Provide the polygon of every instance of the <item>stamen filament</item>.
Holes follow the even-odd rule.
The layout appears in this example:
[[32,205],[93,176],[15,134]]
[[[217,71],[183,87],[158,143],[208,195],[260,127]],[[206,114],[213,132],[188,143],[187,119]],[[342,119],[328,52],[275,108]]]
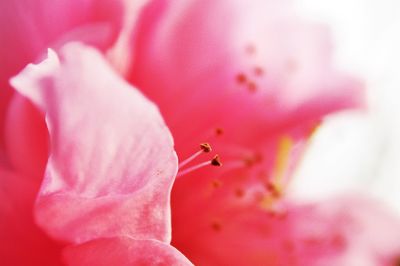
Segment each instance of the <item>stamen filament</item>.
[[201,163],[197,165],[193,166],[179,172],[178,171],[177,177],[179,177],[187,174],[196,170],[204,167],[209,165],[213,165],[211,163],[211,161],[207,161],[202,163]]
[[179,169],[186,165],[192,161],[196,158],[201,154],[203,153],[203,150],[199,150],[201,151],[198,151],[180,163],[179,162],[178,168],[179,166]]
[[179,169],[186,165],[192,161],[196,158],[203,153],[207,153],[211,151],[212,150],[211,146],[207,143],[204,143],[200,144],[200,150],[195,153],[183,161],[178,165]]
[[183,170],[178,172],[177,175],[177,177],[179,177],[187,174],[204,167],[207,166],[211,165],[212,166],[218,166],[216,167],[222,166],[222,164],[220,160],[219,155],[215,155],[211,160],[198,164]]

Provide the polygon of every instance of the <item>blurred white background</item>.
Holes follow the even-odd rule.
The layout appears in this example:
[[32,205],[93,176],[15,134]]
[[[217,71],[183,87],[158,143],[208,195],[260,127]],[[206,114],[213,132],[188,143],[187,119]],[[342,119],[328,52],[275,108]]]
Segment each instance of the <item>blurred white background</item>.
[[291,188],[295,196],[308,199],[319,199],[345,192],[359,192],[366,193],[381,200],[400,214],[400,0],[296,0],[298,8],[303,16],[330,25],[336,46],[336,64],[341,68],[360,77],[366,81],[366,85],[369,108],[368,113],[354,112],[345,112],[328,118],[314,138],[309,151],[306,155],[302,164],[298,170]]

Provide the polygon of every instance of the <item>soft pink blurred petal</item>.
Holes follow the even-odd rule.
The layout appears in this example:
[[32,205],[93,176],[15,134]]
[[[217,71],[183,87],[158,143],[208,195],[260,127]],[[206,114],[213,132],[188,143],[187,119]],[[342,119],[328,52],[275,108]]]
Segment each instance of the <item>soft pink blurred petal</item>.
[[61,265],[61,253],[62,245],[48,238],[41,229],[36,226],[33,216],[33,208],[36,195],[39,188],[39,183],[17,174],[11,172],[0,167],[0,181],[1,185],[0,194],[0,230],[1,234],[0,243],[0,251],[1,265],[40,265],[44,266],[51,265]]
[[126,237],[119,237],[117,238],[101,239],[88,242],[80,245],[68,247],[64,251],[64,257],[67,265],[74,266],[94,265],[99,266],[107,266],[111,265],[126,266],[134,265],[139,266],[157,265],[160,266],[177,266],[192,265],[181,253],[171,246],[156,240],[137,240]]
[[400,220],[386,208],[370,199],[369,200],[359,195],[353,195],[334,199],[316,204],[311,204],[302,206],[298,204],[294,206],[293,217],[290,227],[291,234],[299,241],[302,241],[303,246],[299,251],[304,254],[305,262],[300,262],[300,265],[312,265],[313,262],[317,265],[341,265],[345,266],[360,265],[397,265],[400,254]]
[[5,145],[8,159],[13,168],[20,173],[23,173],[32,178],[36,177],[41,182],[48,157],[48,134],[47,129],[43,115],[31,102],[24,97],[16,93],[8,108],[5,126]]
[[[102,48],[107,48],[115,41],[122,26],[125,1],[121,0],[116,1],[112,0],[86,0],[82,1],[70,0],[49,1],[41,0],[36,1],[26,0],[15,1],[11,0],[0,1],[0,41],[1,45],[0,50],[0,133],[2,134],[4,116],[12,91],[8,84],[9,78],[18,73],[27,64],[36,60],[45,53],[47,48],[61,45],[64,41],[75,40],[81,40]],[[0,148],[3,144],[3,138],[0,134]]]
[[[201,123],[209,123],[224,122],[237,127],[239,120],[242,129],[248,129],[248,124],[253,124],[257,121],[270,130],[317,119],[328,112],[360,104],[360,85],[358,81],[341,74],[332,68],[330,56],[331,52],[329,34],[324,27],[304,21],[297,17],[288,1],[238,1],[213,0],[180,2],[157,0],[151,3],[142,14],[135,39],[136,62],[131,74],[132,81],[141,88],[160,105],[161,109],[178,140],[178,150],[182,146],[180,142],[181,129],[185,123],[196,121],[195,127]],[[204,130],[204,126],[198,126],[197,130]],[[182,109],[190,111],[189,113],[180,111]]]
[[330,266],[341,265],[345,266],[362,265],[394,265],[396,259],[400,254],[400,223],[399,219],[389,214],[386,209],[370,201],[347,197],[324,202],[304,205],[299,204],[287,203],[283,212],[274,214],[261,209],[257,206],[252,207],[220,208],[209,217],[209,224],[201,223],[206,217],[186,217],[186,224],[192,224],[190,228],[181,228],[185,224],[180,220],[174,227],[178,235],[174,235],[178,241],[174,245],[192,260],[193,264],[200,265],[307,265]]
[[53,237],[79,243],[100,237],[110,237],[123,234],[140,239],[156,239],[167,242],[170,240],[170,221],[169,194],[176,171],[177,161],[171,136],[158,112],[157,108],[136,90],[116,75],[97,50],[73,42],[63,47],[60,52],[60,62],[55,53],[49,50],[49,58],[38,65],[30,65],[11,81],[12,85],[45,113],[50,137],[51,149],[44,180],[36,204],[36,218],[39,225]]

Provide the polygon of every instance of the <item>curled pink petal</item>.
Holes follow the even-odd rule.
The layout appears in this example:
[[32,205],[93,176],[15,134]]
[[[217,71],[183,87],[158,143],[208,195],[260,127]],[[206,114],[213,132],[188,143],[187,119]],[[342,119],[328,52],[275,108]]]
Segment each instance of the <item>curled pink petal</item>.
[[128,266],[134,265],[139,266],[157,265],[162,266],[186,266],[193,265],[181,253],[171,246],[156,240],[137,240],[126,237],[117,237],[119,238],[114,238],[94,240],[80,245],[68,247],[64,250],[64,256],[67,266],[82,266],[86,265],[107,266],[111,265]]
[[50,155],[41,189],[37,201],[35,210],[37,223],[54,238],[79,243],[101,237],[110,237],[123,234],[140,239],[155,239],[166,242],[170,241],[170,222],[169,193],[178,166],[171,136],[156,107],[137,91],[115,74],[101,55],[96,50],[73,42],[63,47],[60,52],[60,59],[50,49],[48,58],[38,65],[29,65],[19,75],[12,79],[12,85],[45,113],[50,139]]

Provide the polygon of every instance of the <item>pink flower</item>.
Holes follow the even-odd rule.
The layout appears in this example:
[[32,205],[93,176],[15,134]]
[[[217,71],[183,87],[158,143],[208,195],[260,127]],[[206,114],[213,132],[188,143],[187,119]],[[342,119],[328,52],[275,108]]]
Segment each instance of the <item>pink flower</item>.
[[[305,149],[309,137],[325,115],[334,111],[362,105],[361,83],[332,68],[330,36],[324,27],[303,21],[295,15],[290,1],[216,1],[212,0],[180,2],[157,0],[151,3],[141,15],[135,37],[135,61],[129,79],[158,104],[175,140],[178,156],[182,158],[180,170],[172,194],[172,244],[197,265],[393,265],[400,251],[399,221],[369,201],[351,197],[313,204],[294,203],[284,196],[294,168]],[[200,143],[209,143],[222,160],[222,167],[213,167],[212,154],[207,156],[208,146],[197,149]]]
[[[0,102],[0,195],[2,199],[0,206],[0,258],[2,265],[177,265],[294,265],[393,265],[399,250],[399,221],[369,201],[351,197],[318,204],[293,203],[285,194],[292,173],[312,133],[327,113],[362,104],[359,82],[332,68],[330,60],[330,42],[325,28],[305,22],[296,17],[289,1],[179,1],[154,0],[136,18],[143,1],[57,1],[53,3],[24,1],[3,1],[0,5],[0,23],[11,26],[0,28],[1,45]],[[178,167],[173,138],[179,157],[192,159],[182,160],[172,196],[172,242],[176,249],[170,245],[171,235],[170,193]],[[146,99],[138,90],[143,90],[158,106]],[[40,60],[48,47],[52,47],[46,60]],[[132,86],[118,74],[127,74]]]

